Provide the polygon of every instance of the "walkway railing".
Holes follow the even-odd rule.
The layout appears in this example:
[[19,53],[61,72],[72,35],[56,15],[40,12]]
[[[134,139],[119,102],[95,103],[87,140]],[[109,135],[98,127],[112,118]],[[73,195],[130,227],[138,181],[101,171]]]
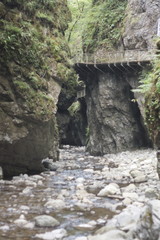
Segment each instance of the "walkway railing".
[[74,57],[74,63],[95,64],[112,64],[116,63],[135,62],[144,62],[153,60],[155,57],[155,51],[154,49],[148,50],[149,49],[144,49],[142,50],[131,50],[112,52],[107,52],[96,54],[81,54],[77,56]]

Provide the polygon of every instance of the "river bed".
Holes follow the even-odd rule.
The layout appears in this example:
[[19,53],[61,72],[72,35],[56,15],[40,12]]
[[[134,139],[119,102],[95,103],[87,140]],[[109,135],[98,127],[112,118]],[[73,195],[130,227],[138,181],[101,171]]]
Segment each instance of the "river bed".
[[[89,239],[97,230],[104,226],[112,219],[123,211],[127,206],[132,205],[143,206],[149,199],[159,199],[159,183],[158,176],[156,172],[156,155],[154,150],[150,149],[146,149],[116,154],[111,154],[100,157],[91,156],[86,152],[84,147],[76,147],[64,146],[60,151],[60,160],[57,164],[57,171],[45,171],[39,175],[29,176],[26,174],[15,177],[11,180],[0,180],[0,191],[1,195],[0,200],[0,240],[13,240],[48,239],[82,240]],[[45,223],[40,226],[36,223],[35,217],[48,215],[54,218],[60,223],[54,227],[45,225]]]

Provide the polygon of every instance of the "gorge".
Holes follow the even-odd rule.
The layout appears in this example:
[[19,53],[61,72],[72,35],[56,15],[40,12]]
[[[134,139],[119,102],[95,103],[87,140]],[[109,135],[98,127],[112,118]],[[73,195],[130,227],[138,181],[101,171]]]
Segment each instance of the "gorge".
[[158,24],[160,17],[160,0],[154,0],[5,0],[0,0],[0,194],[0,240],[40,240],[160,240],[160,149],[160,40]]

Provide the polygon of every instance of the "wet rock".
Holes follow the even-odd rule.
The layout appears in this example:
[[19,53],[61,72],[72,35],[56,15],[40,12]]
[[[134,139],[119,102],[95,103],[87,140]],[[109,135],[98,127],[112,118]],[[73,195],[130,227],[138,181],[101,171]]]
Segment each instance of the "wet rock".
[[58,230],[54,230],[50,232],[48,232],[41,234],[36,234],[35,237],[38,238],[46,240],[62,240],[63,238],[67,236],[67,231],[64,229],[56,229]]
[[117,194],[115,195],[121,194],[120,189],[118,185],[114,183],[112,183],[108,185],[98,193],[99,198],[100,197],[104,197],[109,195],[113,195]]
[[55,171],[57,170],[58,166],[57,167],[56,163],[54,163],[52,159],[46,158],[47,159],[43,159],[42,162],[43,165],[46,170]]
[[52,216],[44,215],[40,215],[42,216],[38,216],[34,218],[35,222],[35,226],[40,227],[54,227],[59,225],[60,224],[59,221],[58,221],[54,218]]

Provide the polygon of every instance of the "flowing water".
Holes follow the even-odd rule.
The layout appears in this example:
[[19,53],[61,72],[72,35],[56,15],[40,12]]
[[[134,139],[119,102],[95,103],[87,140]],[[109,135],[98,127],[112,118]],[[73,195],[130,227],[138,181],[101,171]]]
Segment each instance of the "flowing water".
[[[0,240],[21,240],[40,239],[35,235],[42,233],[49,232],[55,229],[64,228],[67,232],[67,236],[63,239],[68,240],[72,240],[79,236],[86,236],[93,233],[115,215],[119,213],[124,207],[121,197],[98,197],[97,193],[109,183],[110,181],[118,183],[121,188],[127,186],[131,180],[127,177],[129,176],[116,179],[113,175],[111,180],[109,174],[112,169],[116,169],[119,167],[105,157],[93,157],[86,153],[83,147],[77,148],[67,146],[60,150],[60,158],[59,167],[56,172],[51,172],[47,171],[35,176],[31,176],[23,175],[13,178],[13,180],[0,180]],[[60,222],[59,226],[55,228],[51,227],[38,227],[34,225],[34,217],[39,216],[40,215],[47,215],[52,216]],[[57,199],[64,203],[66,207],[48,206],[47,202],[54,199]],[[104,167],[108,168],[108,178],[101,174]],[[22,223],[18,224],[17,219],[22,221]],[[24,219],[26,224],[22,224]]]

